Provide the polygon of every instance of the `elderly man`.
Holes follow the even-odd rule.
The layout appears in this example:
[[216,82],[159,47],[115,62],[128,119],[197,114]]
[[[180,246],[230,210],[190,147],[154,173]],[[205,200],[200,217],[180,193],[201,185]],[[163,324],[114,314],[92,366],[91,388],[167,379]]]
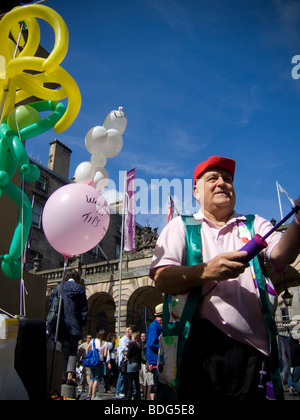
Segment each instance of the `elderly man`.
[[[157,290],[166,294],[164,306],[163,333],[159,363],[161,397],[180,400],[235,399],[258,399],[268,377],[263,375],[266,371],[272,380],[275,394],[278,399],[283,398],[279,374],[276,341],[276,327],[270,309],[274,292],[270,283],[267,287],[262,274],[263,268],[257,256],[250,263],[244,262],[247,252],[238,250],[256,234],[265,235],[273,226],[266,220],[258,216],[244,216],[236,213],[234,209],[236,200],[234,186],[235,160],[214,156],[198,165],[194,172],[194,196],[201,206],[200,211],[192,217],[177,217],[166,226],[158,239],[149,275],[154,279]],[[271,262],[278,273],[284,271],[285,265],[293,262],[300,250],[300,214],[298,213],[283,236],[277,232],[268,237],[268,247],[261,252],[262,257]],[[300,197],[295,203],[300,206]]]

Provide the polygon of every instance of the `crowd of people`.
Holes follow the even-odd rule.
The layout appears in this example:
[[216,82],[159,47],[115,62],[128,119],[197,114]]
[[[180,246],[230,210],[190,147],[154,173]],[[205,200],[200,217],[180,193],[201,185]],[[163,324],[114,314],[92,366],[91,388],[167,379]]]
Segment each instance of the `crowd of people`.
[[[120,399],[135,400],[154,400],[157,392],[157,370],[158,344],[158,338],[161,333],[162,313],[162,303],[156,307],[155,314],[155,319],[149,326],[146,332],[140,333],[135,325],[131,325],[127,327],[123,336],[117,339],[116,334],[112,333],[107,334],[105,330],[99,330],[95,339],[91,335],[87,335],[84,342],[78,346],[77,365],[76,373],[77,375],[77,380],[72,382],[81,390],[88,390],[88,398],[93,399],[97,399],[97,391],[100,383],[104,384],[105,392],[108,394],[116,393],[116,398]],[[92,349],[93,341],[96,349],[98,350],[100,363],[94,367],[88,367],[84,366],[84,361],[88,352]],[[111,390],[115,387],[115,391]]]
[[[76,386],[80,390],[87,390],[89,399],[97,399],[98,384],[103,383],[107,394],[112,394],[115,387],[116,398],[132,400],[130,399],[155,399],[157,388],[157,361],[159,344],[158,339],[161,332],[163,305],[155,306],[155,319],[149,326],[146,333],[140,333],[135,325],[128,326],[123,337],[117,337],[115,333],[108,333],[105,329],[100,329],[94,338],[90,333],[82,341],[82,327],[86,324],[88,308],[84,287],[81,278],[76,270],[68,270],[65,275],[63,284],[58,285],[52,292],[49,302],[50,310],[47,319],[48,346],[63,353],[63,367],[62,382],[70,386]],[[87,367],[84,362],[87,355],[94,348],[98,350],[99,362],[96,366]],[[60,297],[62,296],[61,317],[58,313]]]

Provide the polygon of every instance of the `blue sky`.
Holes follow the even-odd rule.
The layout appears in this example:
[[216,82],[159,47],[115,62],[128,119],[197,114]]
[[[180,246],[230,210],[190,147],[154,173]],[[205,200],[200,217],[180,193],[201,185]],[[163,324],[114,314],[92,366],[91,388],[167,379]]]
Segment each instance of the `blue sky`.
[[[82,106],[78,117],[69,129],[57,135],[52,130],[41,136],[28,140],[26,148],[29,154],[47,164],[49,142],[56,137],[73,150],[69,176],[73,176],[79,163],[91,159],[83,140],[88,130],[97,125],[102,125],[107,114],[121,105],[129,120],[123,136],[123,148],[119,155],[108,160],[106,169],[120,191],[124,186],[119,184],[119,172],[136,167],[136,177],[146,181],[148,188],[143,194],[147,194],[150,202],[153,191],[152,179],[191,179],[195,165],[213,155],[227,156],[237,160],[235,183],[237,198],[236,210],[243,213],[256,213],[268,219],[280,219],[276,181],[295,199],[299,193],[300,79],[292,78],[292,58],[300,53],[300,2],[295,0],[120,0],[110,1],[48,0],[43,3],[57,11],[68,25],[70,40],[68,53],[62,65],[76,80],[82,94]],[[144,214],[136,216],[138,222],[161,228],[167,223],[167,214]],[[42,43],[48,50],[52,48],[53,36],[51,28],[43,24]],[[285,195],[281,194],[284,215],[292,206]],[[160,202],[159,206],[165,211],[168,202]],[[175,203],[180,204],[176,196]]]

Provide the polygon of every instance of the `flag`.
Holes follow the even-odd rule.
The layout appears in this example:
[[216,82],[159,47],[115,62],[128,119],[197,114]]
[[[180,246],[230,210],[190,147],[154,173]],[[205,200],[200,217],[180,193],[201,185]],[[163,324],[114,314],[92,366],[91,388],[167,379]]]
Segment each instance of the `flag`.
[[290,197],[290,196],[283,188],[279,183],[278,185],[280,192],[281,192],[285,193],[287,197],[293,206],[295,206],[294,200]]
[[295,204],[291,197],[289,195],[277,181],[276,181],[278,197],[280,210],[281,215],[281,219],[283,219],[283,214],[282,209],[280,196],[280,192],[281,192],[285,193],[287,197],[293,206],[295,206]]
[[174,202],[171,196],[170,197],[170,202],[168,208],[168,222],[173,219],[174,211]]
[[135,168],[126,173],[124,197],[124,232],[123,230],[124,238],[124,245],[123,250],[126,252],[132,251],[136,249],[136,217],[135,194]]

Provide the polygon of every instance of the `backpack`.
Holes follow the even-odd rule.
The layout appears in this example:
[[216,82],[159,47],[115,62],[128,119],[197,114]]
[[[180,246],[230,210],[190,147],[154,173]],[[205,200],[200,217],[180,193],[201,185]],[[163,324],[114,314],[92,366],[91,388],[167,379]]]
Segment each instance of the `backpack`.
[[84,366],[87,367],[95,367],[99,365],[100,363],[99,357],[99,353],[95,346],[95,338],[92,343],[93,347],[88,353],[85,358],[84,362]]

